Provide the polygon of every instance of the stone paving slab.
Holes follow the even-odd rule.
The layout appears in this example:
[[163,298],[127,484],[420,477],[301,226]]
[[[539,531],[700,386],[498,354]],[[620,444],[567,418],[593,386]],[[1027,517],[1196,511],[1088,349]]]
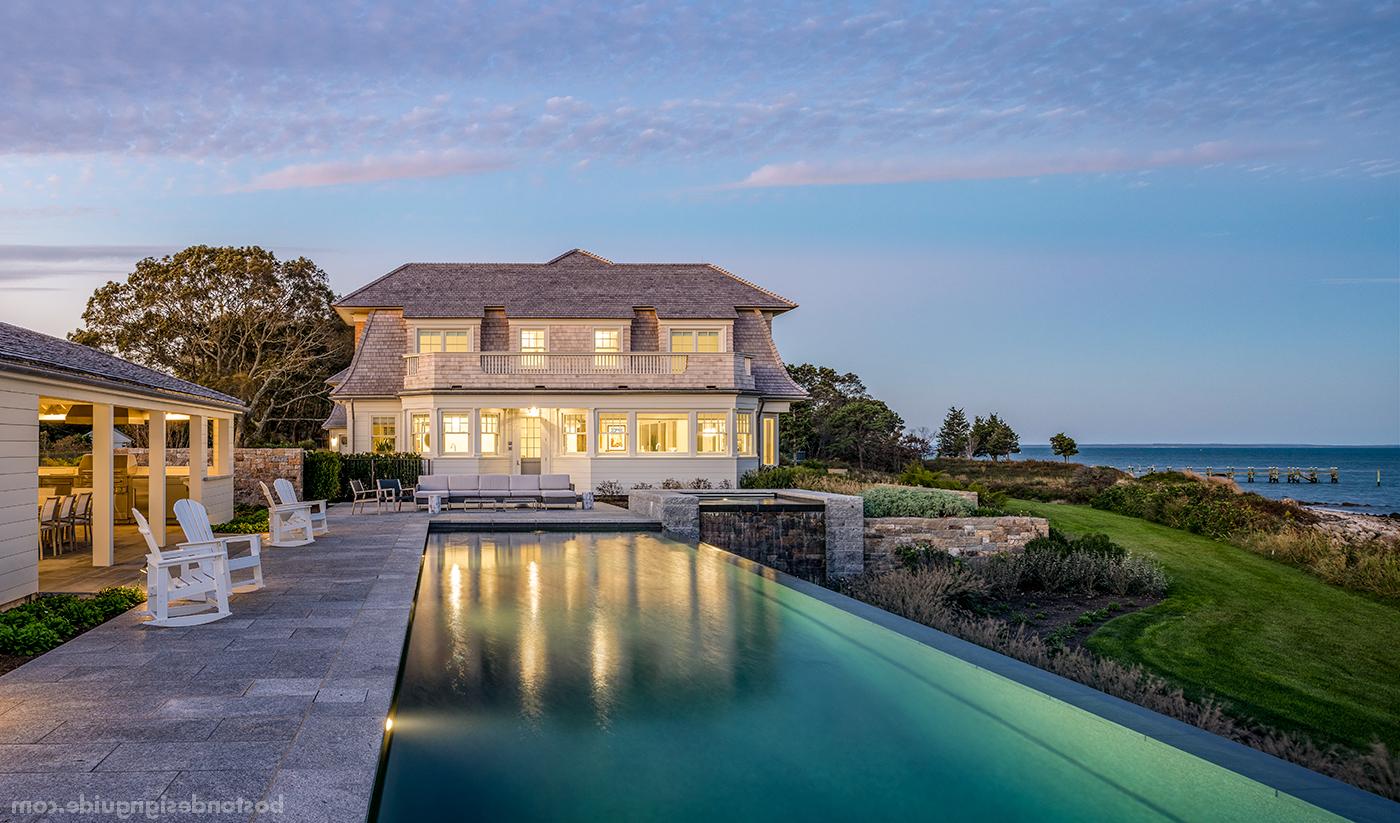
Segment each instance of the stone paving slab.
[[[246,799],[250,808],[182,814],[162,809],[157,820],[319,821],[345,823],[365,819],[429,523],[426,513],[349,514],[348,505],[330,510],[330,533],[308,547],[263,550],[265,589],[232,597],[233,617],[203,626],[164,630],[147,626],[130,612],[0,677],[0,821],[118,819],[114,810],[53,814],[32,809],[16,811],[13,802],[44,800],[62,804],[97,797],[128,802]],[[273,803],[262,815],[252,808],[257,802]]]

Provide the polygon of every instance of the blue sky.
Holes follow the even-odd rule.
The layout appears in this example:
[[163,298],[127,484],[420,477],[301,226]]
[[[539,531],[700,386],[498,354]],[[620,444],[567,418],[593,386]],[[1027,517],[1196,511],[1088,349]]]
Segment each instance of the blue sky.
[[992,5],[955,3],[693,7],[641,4],[170,4],[6,2],[0,15],[0,318],[60,335],[77,325],[87,294],[143,257],[195,244],[255,244],[316,260],[344,293],[406,260],[544,260],[577,245],[616,260],[713,261],[803,304],[776,325],[784,356],[857,372],[912,425],[934,425],[949,403],[1008,417],[1030,443],[1066,429],[1082,442],[1400,442],[1400,5],[1251,3]]

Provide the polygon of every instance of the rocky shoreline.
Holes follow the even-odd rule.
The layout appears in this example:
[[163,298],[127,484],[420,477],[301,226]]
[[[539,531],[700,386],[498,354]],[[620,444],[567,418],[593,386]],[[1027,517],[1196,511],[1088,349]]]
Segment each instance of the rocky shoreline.
[[1364,514],[1314,506],[1308,508],[1322,518],[1314,527],[1325,533],[1330,537],[1343,543],[1357,543],[1375,540],[1400,543],[1400,517]]

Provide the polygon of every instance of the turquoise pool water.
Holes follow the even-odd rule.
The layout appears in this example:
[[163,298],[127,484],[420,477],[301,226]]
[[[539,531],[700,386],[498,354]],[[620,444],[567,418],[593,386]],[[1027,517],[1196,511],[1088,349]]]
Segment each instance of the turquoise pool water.
[[1316,807],[970,664],[731,563],[717,549],[691,547],[648,534],[430,534],[374,816],[379,822],[449,819],[513,820],[1208,820],[1275,821],[1337,819]]

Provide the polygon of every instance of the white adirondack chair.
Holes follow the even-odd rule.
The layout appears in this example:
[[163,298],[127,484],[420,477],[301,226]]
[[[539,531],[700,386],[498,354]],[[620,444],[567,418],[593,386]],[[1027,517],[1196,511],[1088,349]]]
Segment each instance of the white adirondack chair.
[[294,487],[290,481],[284,478],[276,478],[273,485],[281,504],[286,505],[310,505],[309,513],[313,526],[314,533],[320,535],[328,533],[327,506],[327,500],[316,500],[298,501]]
[[275,547],[293,547],[306,545],[314,542],[315,531],[312,516],[312,503],[283,504],[275,499],[264,481],[259,481],[259,485],[268,505],[270,538],[269,545]]
[[[222,553],[226,563],[230,592],[240,593],[258,590],[264,586],[260,557],[261,539],[258,534],[244,534],[215,537],[206,510],[201,503],[186,498],[175,501],[174,510],[178,522],[186,538],[186,542],[178,544],[181,549],[191,549],[213,547]],[[234,544],[246,544],[250,552],[246,555],[234,556],[230,548]],[[238,572],[238,580],[232,576]]]
[[[211,622],[230,616],[229,598],[230,588],[227,556],[221,547],[211,545],[173,550],[163,550],[157,546],[148,523],[139,510],[132,509],[132,513],[149,550],[147,557],[147,614],[151,615],[150,625],[165,627],[192,626]],[[183,601],[184,605],[171,605]]]

